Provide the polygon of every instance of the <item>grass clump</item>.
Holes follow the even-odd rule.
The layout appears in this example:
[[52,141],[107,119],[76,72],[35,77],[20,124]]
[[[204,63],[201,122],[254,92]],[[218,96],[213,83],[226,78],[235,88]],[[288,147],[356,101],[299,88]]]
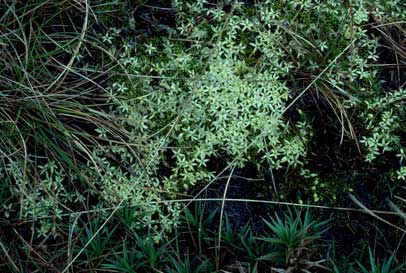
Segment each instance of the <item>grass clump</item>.
[[[84,201],[89,191],[95,190],[93,181],[88,180],[86,163],[95,164],[91,151],[105,141],[98,138],[94,131],[95,123],[111,133],[110,138],[125,138],[125,132],[116,126],[115,118],[101,106],[107,99],[105,90],[101,85],[105,79],[102,73],[92,72],[85,67],[92,65],[89,60],[90,56],[103,56],[93,46],[96,42],[91,34],[94,19],[89,4],[66,1],[37,1],[24,3],[20,1],[5,1],[1,5],[0,32],[0,48],[1,52],[0,65],[1,74],[0,79],[0,146],[1,160],[0,175],[3,185],[8,188],[8,194],[2,201],[2,214],[8,216],[16,214],[19,219],[54,216],[54,222],[42,221],[39,236],[45,236],[52,230],[55,236],[58,232],[55,223],[61,220],[59,215],[87,205]],[[92,64],[99,67],[103,64]]]

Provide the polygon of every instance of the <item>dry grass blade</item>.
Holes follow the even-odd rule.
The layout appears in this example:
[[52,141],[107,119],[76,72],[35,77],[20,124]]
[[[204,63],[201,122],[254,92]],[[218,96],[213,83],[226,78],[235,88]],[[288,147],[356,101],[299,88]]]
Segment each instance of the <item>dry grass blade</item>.
[[5,256],[9,262],[14,272],[21,272],[17,266],[14,262],[12,258],[10,257],[9,252],[5,247],[1,241],[0,242],[0,247],[3,252]]
[[400,215],[405,221],[406,223],[406,214],[396,205],[390,200],[387,200],[388,206],[394,211],[398,213],[398,215]]
[[330,70],[340,57],[342,57],[351,47],[355,42],[355,39],[353,42],[348,45],[330,62],[329,63],[306,87],[299,95],[297,95],[285,109],[284,113],[289,109],[316,83],[324,74]]
[[384,223],[394,228],[403,232],[406,232],[406,229],[404,229],[395,225],[379,216],[375,213],[369,209],[359,201],[351,194],[349,194],[350,199],[357,205],[362,208],[365,212],[379,220]]
[[219,226],[218,237],[217,253],[218,253],[216,261],[216,269],[218,272],[219,268],[219,263],[221,248],[221,237],[222,233],[223,219],[225,206],[227,193],[229,185],[235,169],[235,165],[231,170],[230,174],[227,180],[224,191],[221,205],[220,214]]

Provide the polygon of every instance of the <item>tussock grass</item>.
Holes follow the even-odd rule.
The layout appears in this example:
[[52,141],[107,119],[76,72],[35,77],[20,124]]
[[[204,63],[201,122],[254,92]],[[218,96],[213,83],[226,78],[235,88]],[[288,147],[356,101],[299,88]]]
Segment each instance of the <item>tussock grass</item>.
[[[85,58],[89,59],[99,56],[92,45],[98,42],[89,34],[94,15],[88,2],[66,1],[42,1],[26,3],[6,1],[2,7],[4,13],[0,20],[1,31],[0,86],[0,112],[1,124],[0,151],[3,166],[13,165],[22,171],[24,179],[39,179],[38,167],[53,159],[66,174],[75,174],[83,181],[87,181],[81,166],[92,160],[92,148],[108,142],[97,138],[94,129],[100,127],[108,131],[111,138],[122,140],[126,132],[116,125],[116,118],[101,106],[106,103],[106,91],[102,85],[108,79],[104,73],[84,71]],[[17,174],[11,172],[7,176],[12,177]],[[111,62],[103,64],[108,67],[112,66]],[[103,67],[96,67],[101,72]]]
[[[32,196],[51,201],[53,208],[49,208],[54,227],[59,234],[65,234],[64,227],[60,222],[58,206],[67,211],[88,209],[89,203],[85,201],[73,202],[72,196],[79,196],[85,193],[98,192],[94,182],[89,179],[90,165],[97,172],[99,167],[92,154],[94,148],[108,146],[110,140],[126,144],[127,132],[119,126],[118,118],[110,112],[107,102],[108,95],[105,89],[108,77],[105,72],[115,65],[105,50],[101,50],[94,29],[96,22],[95,12],[88,1],[45,1],[1,1],[0,6],[0,171],[2,176],[0,200],[0,212],[9,216],[10,221],[18,220],[23,226],[26,216],[25,212],[27,204],[36,204]],[[19,242],[17,247],[1,243],[2,250],[11,254],[5,256],[9,262],[9,269],[18,272],[27,272],[28,268],[21,261],[34,259],[32,264],[40,268],[54,268],[52,260],[59,259],[60,253],[42,255],[38,249],[49,237],[36,246],[34,232],[27,236],[20,236],[26,232],[17,227],[0,234],[0,241]],[[107,138],[100,138],[94,130],[102,127],[106,132]],[[27,247],[26,258],[16,256],[21,251],[20,246]],[[34,210],[32,227],[37,226],[36,212],[43,208],[38,207]],[[70,200],[69,205],[60,199],[60,187],[63,187],[63,196]],[[51,175],[46,174],[49,166]]]

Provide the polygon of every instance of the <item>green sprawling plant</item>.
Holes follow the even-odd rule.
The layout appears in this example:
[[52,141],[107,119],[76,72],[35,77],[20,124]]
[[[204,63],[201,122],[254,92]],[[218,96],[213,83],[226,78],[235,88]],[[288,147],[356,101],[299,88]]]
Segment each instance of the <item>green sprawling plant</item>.
[[[207,164],[216,157],[239,166],[254,164],[261,170],[305,169],[309,143],[312,139],[312,114],[302,100],[309,96],[323,97],[337,123],[337,134],[355,140],[356,136],[350,117],[355,110],[363,106],[362,101],[376,83],[377,70],[369,65],[377,61],[378,38],[368,34],[366,25],[369,20],[387,20],[399,17],[402,13],[384,14],[385,5],[368,1],[353,1],[350,9],[336,1],[266,1],[251,5],[240,2],[226,2],[208,6],[205,0],[193,1],[172,1],[177,27],[165,30],[166,35],[124,37],[116,27],[103,34],[103,39],[126,70],[126,76],[115,75],[109,94],[113,113],[123,117],[121,124],[129,132],[131,141],[138,147],[136,155],[129,152],[127,148],[120,144],[110,150],[95,149],[94,153],[98,161],[110,166],[99,183],[105,200],[112,204],[123,203],[135,206],[143,202],[148,204],[149,219],[158,219],[152,225],[159,223],[167,229],[175,225],[179,207],[159,204],[159,200],[176,197],[200,182],[207,183],[215,174]],[[320,202],[323,196],[335,200],[336,192],[318,193],[312,190],[313,202]],[[117,158],[120,164],[111,164],[111,155]],[[97,128],[101,138],[107,134],[102,128]],[[299,90],[297,78],[301,79],[304,90]],[[163,175],[162,167],[171,169]],[[368,142],[361,141],[368,148]]]
[[386,152],[396,152],[402,167],[397,172],[397,179],[405,179],[403,163],[405,155],[400,135],[404,132],[404,128],[401,125],[404,120],[404,116],[406,109],[402,103],[406,98],[406,91],[402,89],[400,90],[388,92],[381,96],[377,96],[371,100],[366,101],[366,109],[363,115],[367,125],[367,129],[371,130],[371,134],[363,137],[362,142],[367,149],[366,161],[372,162],[380,155]]

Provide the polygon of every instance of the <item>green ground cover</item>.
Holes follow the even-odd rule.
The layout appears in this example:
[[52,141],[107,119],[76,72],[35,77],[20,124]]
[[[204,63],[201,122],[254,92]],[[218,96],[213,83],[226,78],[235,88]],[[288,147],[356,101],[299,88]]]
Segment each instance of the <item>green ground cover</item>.
[[[388,272],[404,272],[406,259],[405,225],[406,189],[405,143],[406,97],[406,4],[401,1],[350,0],[212,1],[205,0],[103,1],[4,0],[0,5],[0,271],[9,272]],[[350,240],[354,247],[345,247]]]

